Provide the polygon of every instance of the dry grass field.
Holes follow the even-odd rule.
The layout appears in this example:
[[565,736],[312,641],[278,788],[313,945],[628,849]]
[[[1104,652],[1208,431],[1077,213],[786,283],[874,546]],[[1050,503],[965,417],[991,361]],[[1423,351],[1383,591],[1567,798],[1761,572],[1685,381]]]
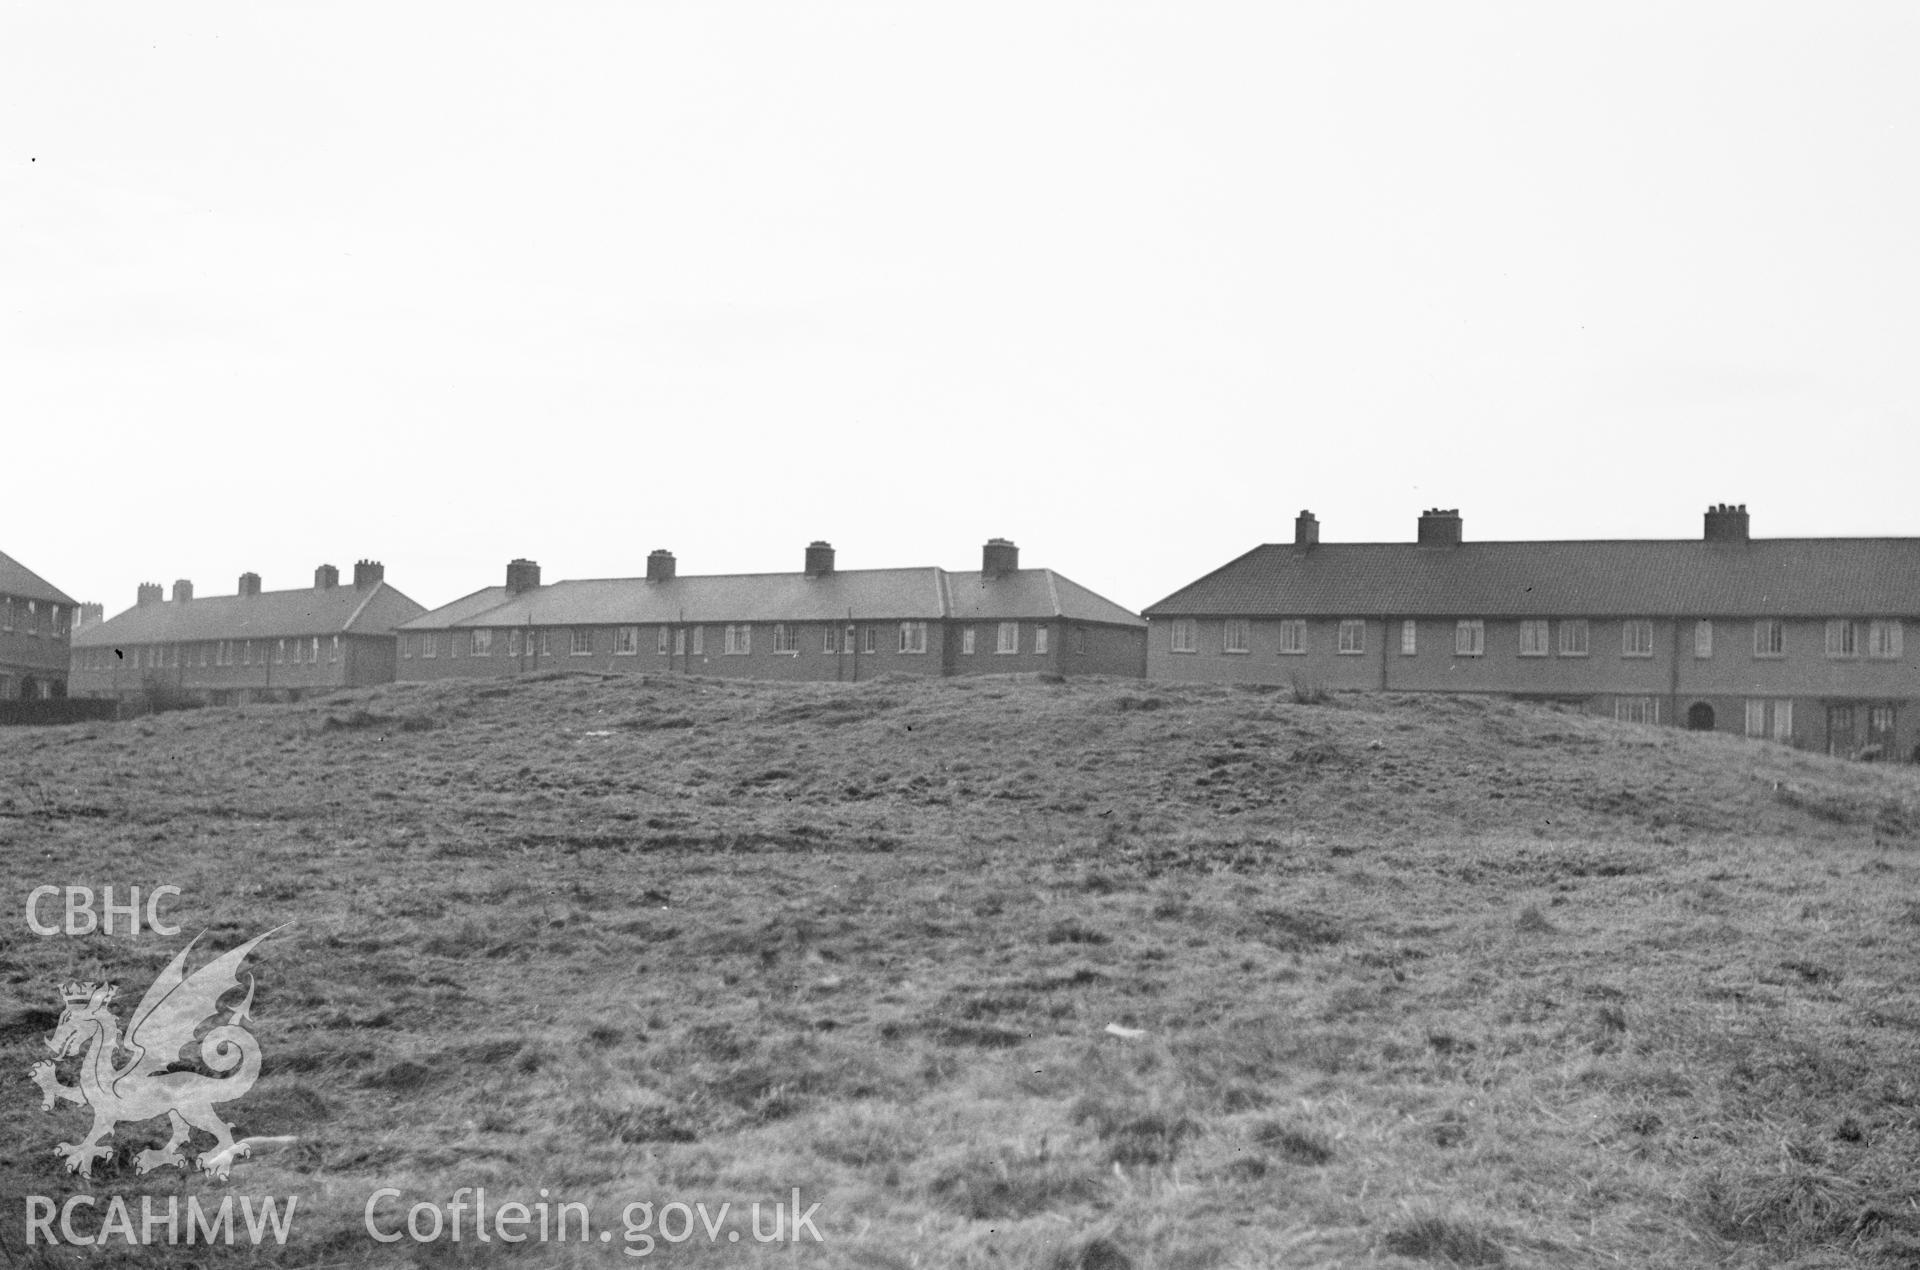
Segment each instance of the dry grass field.
[[[1290,693],[1108,682],[971,681],[814,686],[548,676],[503,683],[388,687],[289,706],[186,711],[129,722],[0,733],[0,844],[7,918],[0,930],[0,1265],[442,1265],[615,1266],[636,1261],[621,1218],[629,1203],[731,1205],[722,1233],[654,1243],[644,1264],[1188,1269],[1282,1266],[1920,1266],[1920,774],[1481,699],[1351,697],[1301,704]],[[172,1168],[138,1177],[133,1157],[166,1137],[164,1120],[123,1126],[90,1183],[67,1174],[53,1147],[85,1132],[82,1109],[42,1113],[31,1081],[70,978],[121,983],[120,1019],[190,935],[213,953],[286,923],[252,958],[262,1077],[227,1113],[243,1135],[296,1135],[296,1145],[239,1162],[227,1183]],[[291,1236],[261,1249],[25,1246],[24,1196],[146,1197],[297,1196]],[[385,1230],[469,1186],[488,1200],[584,1204],[592,1242],[374,1242],[362,1214],[380,1187]],[[36,885],[180,886],[161,913],[182,935],[40,937],[27,930],[24,899]],[[799,1190],[822,1242],[756,1243],[743,1214]]]

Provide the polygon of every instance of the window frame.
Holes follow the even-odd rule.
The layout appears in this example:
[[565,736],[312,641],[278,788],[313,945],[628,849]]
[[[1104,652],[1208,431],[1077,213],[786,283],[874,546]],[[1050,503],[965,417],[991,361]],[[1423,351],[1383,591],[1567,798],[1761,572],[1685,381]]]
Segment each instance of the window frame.
[[1518,656],[1528,658],[1543,658],[1550,655],[1552,645],[1550,619],[1521,619],[1518,624]]
[[898,652],[902,655],[924,655],[927,650],[927,622],[910,620],[899,623],[898,640]]
[[976,654],[976,627],[972,624],[968,624],[962,627],[961,636],[961,655],[972,656]]
[[[1336,648],[1337,655],[1363,655],[1366,651],[1365,641],[1366,623],[1364,619],[1341,619],[1338,628]],[[1349,634],[1356,636],[1353,640],[1349,640]]]
[[1586,658],[1591,655],[1591,628],[1590,619],[1561,619],[1558,623],[1555,646],[1557,657]]
[[636,624],[622,624],[614,627],[613,655],[617,657],[630,657],[637,656],[640,642],[640,627]]
[[1785,658],[1785,622],[1781,619],[1756,619],[1754,623],[1753,640],[1753,654],[1756,659],[1780,660]]
[[1305,655],[1308,651],[1307,642],[1307,623],[1304,618],[1280,619],[1277,625],[1277,654],[1285,656]]
[[752,623],[727,623],[724,629],[722,655],[727,656],[751,656]]
[[1457,619],[1454,656],[1479,658],[1485,656],[1485,619]]
[[1222,655],[1247,655],[1251,653],[1251,621],[1245,618],[1230,618],[1224,620],[1222,626]]
[[596,650],[594,628],[586,626],[570,627],[570,656],[593,656]]
[[[1645,659],[1654,657],[1654,640],[1653,623],[1651,619],[1622,619],[1621,654],[1622,658]],[[1644,648],[1641,640],[1634,638],[1638,634],[1644,634]]]
[[1871,660],[1888,661],[1898,661],[1903,659],[1903,622],[1899,619],[1874,619],[1868,622],[1867,658]]
[[1696,619],[1694,631],[1694,659],[1699,660],[1711,660],[1713,653],[1713,624],[1711,619]]
[[[1198,622],[1191,618],[1176,618],[1169,623],[1169,652],[1176,654],[1196,654],[1198,650]],[[1003,646],[995,651],[1002,652],[1007,651]],[[1004,628],[1006,624],[1002,623],[1003,632],[1001,638],[1004,642]]]

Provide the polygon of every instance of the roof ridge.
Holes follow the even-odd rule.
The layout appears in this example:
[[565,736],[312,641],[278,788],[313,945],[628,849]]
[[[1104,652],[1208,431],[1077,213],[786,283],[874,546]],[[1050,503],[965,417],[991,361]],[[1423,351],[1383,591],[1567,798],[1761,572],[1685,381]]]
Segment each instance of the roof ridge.
[[1064,616],[1056,584],[1054,571],[1050,568],[1043,568],[1042,572],[1045,576],[1047,585],[1048,598],[1055,616]]
[[351,631],[355,623],[379,591],[387,586],[383,578],[376,581],[373,586],[368,589],[368,593],[353,610],[341,627],[342,632]]

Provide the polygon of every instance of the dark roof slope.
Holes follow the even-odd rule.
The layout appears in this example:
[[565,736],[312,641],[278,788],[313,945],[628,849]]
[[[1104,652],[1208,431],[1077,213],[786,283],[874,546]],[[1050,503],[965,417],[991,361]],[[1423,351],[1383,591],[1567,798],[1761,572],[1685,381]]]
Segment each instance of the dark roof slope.
[[966,620],[1060,619],[1139,626],[1142,619],[1046,569],[1018,570],[992,577],[922,567],[914,568],[836,571],[818,577],[800,573],[685,576],[659,581],[637,578],[562,581],[512,595],[493,587],[414,619],[403,630],[485,627],[752,622],[828,622],[840,620],[935,620],[950,617]]
[[343,634],[387,634],[425,609],[383,581],[367,587],[343,586],[264,592],[251,596],[200,597],[184,601],[163,601],[128,609],[104,623],[74,633],[73,646],[84,647]]
[[1150,619],[1180,616],[1688,616],[1903,616],[1920,614],[1920,539],[1759,539],[1734,543],[1679,540],[1488,542],[1432,547],[1401,543],[1321,544],[1303,551],[1291,544],[1264,544],[1144,610]]
[[0,551],[0,594],[75,607],[76,602],[9,555]]

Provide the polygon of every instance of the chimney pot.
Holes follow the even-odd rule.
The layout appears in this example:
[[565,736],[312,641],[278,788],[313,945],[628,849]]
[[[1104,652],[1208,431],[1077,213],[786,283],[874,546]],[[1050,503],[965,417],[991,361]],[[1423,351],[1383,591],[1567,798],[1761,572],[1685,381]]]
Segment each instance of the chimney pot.
[[319,590],[328,590],[336,588],[339,582],[339,570],[331,564],[322,564],[316,568],[314,578],[314,589]]
[[173,585],[172,599],[176,602],[190,601],[193,597],[193,587],[191,581],[186,579],[178,579]]
[[1018,547],[1011,541],[1004,538],[990,538],[984,546],[982,557],[982,575],[989,577],[997,577],[1019,570]]
[[137,594],[137,606],[143,607],[148,605],[162,602],[164,598],[164,589],[159,583],[143,583],[138,585]]
[[238,594],[243,597],[257,596],[261,590],[261,576],[254,572],[247,572],[240,575],[238,582]]
[[835,563],[835,553],[831,545],[823,540],[815,540],[807,546],[805,553],[805,574],[810,577],[821,577],[834,573]]
[[1316,517],[1308,510],[1303,509],[1296,518],[1295,531],[1295,544],[1297,548],[1308,549],[1319,544],[1319,524]]
[[1458,509],[1447,509],[1433,508],[1425,511],[1418,520],[1418,545],[1436,547],[1455,547],[1462,543],[1462,520]]
[[672,580],[676,572],[676,561],[673,553],[664,549],[656,549],[649,553],[647,564],[647,580],[651,582],[660,582]]
[[381,562],[365,559],[356,562],[354,573],[354,587],[363,588],[380,583],[384,577],[384,567]]
[[540,567],[537,562],[524,558],[516,558],[508,563],[506,571],[506,589],[509,594],[518,594],[531,589],[537,589],[540,585]]

